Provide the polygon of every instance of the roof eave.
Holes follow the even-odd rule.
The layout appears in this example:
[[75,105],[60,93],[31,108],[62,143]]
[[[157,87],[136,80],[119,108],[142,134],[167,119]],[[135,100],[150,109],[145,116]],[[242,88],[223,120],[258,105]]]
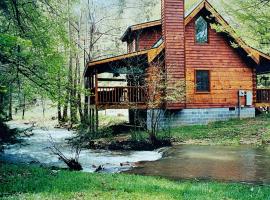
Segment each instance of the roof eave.
[[128,39],[128,35],[130,34],[131,30],[131,25],[130,28],[129,26],[121,37],[120,39],[122,42],[126,42]]
[[100,65],[106,64],[111,62],[118,61],[129,58],[136,56],[147,55],[148,64],[149,63],[150,63],[161,53],[164,48],[164,43],[162,43],[159,47],[146,50],[136,52],[127,54],[125,54],[113,57],[105,59],[94,61],[88,63],[86,69],[85,67],[84,76],[86,76],[87,72],[91,67],[92,69]]
[[[139,30],[146,29],[146,28],[150,28],[158,26],[161,26],[161,20],[159,19],[160,20],[149,21],[151,22],[146,22],[134,25],[128,27],[120,39],[122,42],[126,42],[128,39],[128,35]],[[148,24],[150,25],[147,25]]]

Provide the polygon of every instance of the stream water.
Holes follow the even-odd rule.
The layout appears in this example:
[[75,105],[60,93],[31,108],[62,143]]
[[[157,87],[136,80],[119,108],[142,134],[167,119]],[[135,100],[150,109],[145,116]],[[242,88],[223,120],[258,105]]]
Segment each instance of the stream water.
[[164,154],[163,158],[159,160],[151,162],[140,162],[137,167],[128,172],[129,173],[144,175],[160,176],[176,180],[187,179],[207,179],[223,181],[244,182],[249,183],[270,184],[270,146],[257,148],[252,146],[242,146],[238,147],[226,146],[207,146],[185,145],[178,145],[180,146],[175,146],[167,150]]
[[[144,175],[159,176],[176,180],[187,179],[207,179],[225,181],[242,182],[266,184],[270,184],[270,146],[263,147],[245,146],[236,147],[230,146],[209,146],[187,145],[179,145],[167,149],[163,149],[163,154],[159,151],[127,151],[123,152],[119,151],[89,150],[82,150],[79,161],[82,165],[85,172],[91,172],[95,171],[95,166],[104,166],[103,172],[116,173],[121,172]],[[35,129],[32,136],[23,138],[24,142],[20,144],[10,145],[6,146],[4,152],[0,154],[0,160],[16,163],[31,163],[42,164],[47,166],[66,167],[64,163],[59,160],[57,156],[53,154],[49,148],[51,145],[49,141],[50,135],[63,153],[68,157],[72,157],[71,147],[67,144],[66,139],[74,136],[72,132],[66,130],[56,129],[49,130]],[[29,126],[11,123],[8,126],[20,128],[26,128]],[[128,164],[121,167],[120,163],[133,163],[136,162],[136,167],[133,168]]]
[[[57,167],[66,168],[66,165],[62,161],[58,159],[58,156],[54,155],[49,147],[51,147],[50,138],[51,137],[56,145],[67,158],[74,157],[74,152],[72,152],[71,147],[67,143],[66,139],[70,138],[74,136],[73,132],[62,129],[58,129],[44,130],[39,128],[32,130],[33,136],[29,137],[22,137],[23,142],[18,144],[10,145],[5,146],[3,153],[0,153],[0,160],[15,163],[26,163],[41,164],[47,166],[52,166]],[[96,167],[103,166],[103,172],[107,172],[114,173],[128,170],[132,166],[128,163],[135,163],[139,161],[152,161],[160,159],[163,155],[158,151],[128,151],[122,152],[118,151],[90,150],[85,149],[81,151],[79,161],[82,165],[83,171],[87,172],[91,172],[95,171]],[[28,125],[17,124],[11,121],[8,125],[12,128],[16,128],[23,129],[31,127]],[[122,167],[120,163],[126,163]]]

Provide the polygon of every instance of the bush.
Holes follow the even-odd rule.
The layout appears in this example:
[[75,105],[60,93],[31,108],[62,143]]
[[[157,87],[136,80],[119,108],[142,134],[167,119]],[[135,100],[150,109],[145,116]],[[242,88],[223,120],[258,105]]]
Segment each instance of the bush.
[[6,143],[12,143],[12,144],[18,141],[16,138],[16,137],[18,133],[17,129],[9,129],[9,127],[1,121],[0,122],[0,151],[3,150],[3,144]]

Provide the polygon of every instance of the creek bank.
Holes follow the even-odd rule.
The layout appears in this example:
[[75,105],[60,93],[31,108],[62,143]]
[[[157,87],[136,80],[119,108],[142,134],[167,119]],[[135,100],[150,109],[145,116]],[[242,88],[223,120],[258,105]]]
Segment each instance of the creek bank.
[[120,137],[116,137],[110,140],[111,139],[104,139],[92,140],[86,143],[84,147],[88,148],[89,149],[93,149],[97,150],[98,149],[116,151],[131,151],[129,150],[136,151],[152,151],[165,147],[169,147],[173,146],[171,140],[159,140],[154,144],[152,144],[149,140],[139,141],[133,140],[129,140],[127,135],[127,139],[123,139],[123,137],[119,138]]
[[25,130],[20,130],[16,128],[11,128],[5,123],[1,121],[0,122],[0,152],[3,152],[4,150],[5,145],[12,144],[10,145],[22,142],[22,137],[26,137],[30,136],[31,131],[30,129],[32,128],[23,129]]
[[71,144],[76,145],[78,144],[83,146],[83,148],[98,150],[125,151],[153,151],[165,147],[172,147],[172,142],[171,138],[164,135],[164,137],[158,137],[153,143],[149,138],[149,136],[145,129],[141,127],[135,127],[139,129],[134,131],[134,126],[127,123],[119,124],[109,126],[105,128],[100,129],[98,133],[92,134],[86,134],[83,128],[80,132],[80,130],[76,137],[72,138],[70,141]]

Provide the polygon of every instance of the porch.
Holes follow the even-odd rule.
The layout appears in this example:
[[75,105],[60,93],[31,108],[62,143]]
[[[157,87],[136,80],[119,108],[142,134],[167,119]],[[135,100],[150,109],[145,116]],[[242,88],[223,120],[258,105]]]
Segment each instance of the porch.
[[146,108],[146,88],[142,86],[117,86],[115,87],[103,87],[93,88],[91,94],[92,92],[92,100],[90,101],[90,105],[95,106],[100,110],[107,109],[128,109],[137,108],[141,109]]
[[256,92],[256,101],[255,106],[258,107],[270,107],[270,89],[257,89]]
[[[104,109],[130,109],[134,108],[141,109],[146,109],[147,91],[146,87],[140,86],[118,86],[114,87],[103,87],[93,88],[91,91],[92,96],[91,97],[90,105],[95,106],[99,109],[103,110]],[[255,107],[270,107],[270,89],[256,89],[256,98]]]
[[99,110],[112,109],[130,109],[134,108],[139,109],[146,109],[146,100],[147,90],[145,86],[145,77],[146,71],[149,65],[149,59],[148,55],[149,51],[140,51],[142,52],[133,53],[120,56],[112,58],[102,60],[90,63],[85,74],[85,81],[86,87],[89,92],[89,96],[87,97],[86,101],[90,108]]
[[163,56],[164,44],[161,44],[159,47],[132,53],[130,53],[106,59],[95,61],[89,63],[84,73],[85,79],[85,87],[90,93],[86,99],[86,102],[91,109],[103,110],[104,109],[147,109],[147,104],[146,106],[148,90],[145,85],[149,67],[158,60],[163,60]]

